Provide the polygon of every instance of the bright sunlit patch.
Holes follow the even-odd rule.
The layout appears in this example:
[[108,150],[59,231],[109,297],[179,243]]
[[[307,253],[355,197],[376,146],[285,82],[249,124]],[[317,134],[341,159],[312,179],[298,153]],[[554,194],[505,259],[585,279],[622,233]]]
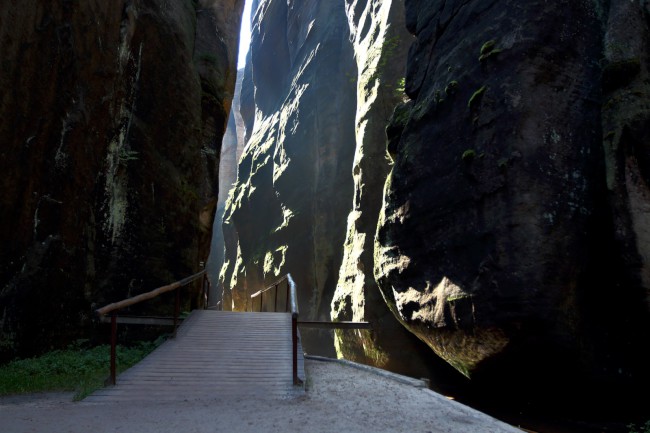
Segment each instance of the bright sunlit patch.
[[237,68],[240,69],[244,68],[247,54],[250,46],[251,34],[250,21],[252,0],[246,0],[243,14],[242,19],[240,34],[240,38],[238,58],[238,64]]

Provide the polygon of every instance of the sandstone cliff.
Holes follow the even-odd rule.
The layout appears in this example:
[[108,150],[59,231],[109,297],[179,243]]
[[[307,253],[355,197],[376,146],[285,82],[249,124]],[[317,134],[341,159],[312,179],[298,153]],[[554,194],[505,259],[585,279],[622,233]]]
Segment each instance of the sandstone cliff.
[[[361,1],[341,2],[253,2],[253,38],[242,86],[241,113],[245,129],[246,147],[239,166],[238,180],[230,195],[224,216],[223,231],[226,252],[219,285],[223,287],[224,308],[239,310],[249,309],[249,295],[290,271],[298,283],[301,315],[308,319],[367,320],[374,325],[374,332],[341,331],[336,334],[337,355],[402,372],[430,376],[433,367],[441,368],[439,358],[396,320],[386,305],[374,280],[373,240],[381,205],[383,185],[389,169],[384,130],[396,103],[402,100],[407,48],[413,39],[404,25],[403,2]],[[331,339],[322,340],[304,330],[303,335],[307,349],[333,355]]]
[[[406,2],[406,26],[417,37],[409,52],[405,89],[411,101],[397,108],[389,128],[388,149],[395,162],[387,179],[375,246],[375,275],[389,307],[404,325],[458,370],[478,380],[508,376],[512,385],[562,383],[564,379],[599,378],[616,384],[631,384],[645,376],[646,349],[634,341],[648,340],[648,198],[647,157],[650,140],[648,98],[649,8],[647,2],[536,1],[460,2]],[[585,388],[570,388],[584,395]]]
[[[246,310],[250,294],[288,272],[292,273],[300,290],[299,296],[301,315],[306,318],[327,318],[341,260],[340,248],[345,237],[345,216],[350,210],[352,191],[352,162],[354,151],[354,122],[355,102],[354,79],[356,71],[343,2],[269,0],[259,4],[252,25],[251,60],[246,69],[242,94],[242,114],[246,128],[247,143],[240,161],[237,183],[227,205],[224,219],[227,255],[223,274],[226,308]],[[248,82],[254,85],[254,120],[250,115],[252,106],[245,95]]]
[[140,0],[81,1],[4,1],[0,7],[0,135],[2,142],[0,161],[0,242],[0,304],[2,355],[27,354],[63,343],[82,334],[89,325],[93,306],[146,290],[195,272],[207,255],[217,192],[217,157],[232,97],[239,23],[243,2],[239,0],[215,0],[156,2]]
[[346,7],[357,69],[356,146],[352,171],[354,184],[352,210],[347,218],[347,234],[342,250],[343,257],[332,305],[331,319],[338,321],[369,321],[374,329],[353,332],[345,330],[336,331],[335,340],[338,356],[413,375],[430,376],[435,359],[425,345],[412,335],[394,318],[383,299],[374,278],[374,237],[382,202],[383,186],[390,168],[385,141],[385,129],[394,107],[406,96],[403,91],[407,52],[413,38],[406,30],[403,1],[347,0]]
[[[606,8],[597,2],[516,3],[476,2],[408,2],[348,1],[341,3],[259,1],[249,62],[244,75],[241,107],[247,142],[224,218],[226,256],[222,279],[226,308],[247,309],[249,295],[288,271],[297,276],[303,313],[309,318],[372,321],[374,332],[337,332],[335,341],[338,355],[413,374],[428,374],[437,369],[438,356],[477,383],[511,372],[524,383],[536,375],[536,384],[557,383],[570,376],[621,383],[639,376],[642,361],[631,342],[647,325],[645,247],[645,163],[643,145],[647,138],[647,5],[613,2]],[[405,75],[406,96],[398,88]],[[625,366],[617,378],[615,365]]]
[[237,165],[243,149],[245,128],[240,109],[240,97],[244,73],[243,69],[238,71],[230,115],[222,143],[219,164],[219,187],[216,210],[213,227],[213,235],[210,250],[210,255],[206,265],[211,284],[209,302],[211,306],[216,305],[221,299],[223,289],[219,284],[219,275],[224,262],[225,245],[222,224],[226,201],[229,192],[237,178]]

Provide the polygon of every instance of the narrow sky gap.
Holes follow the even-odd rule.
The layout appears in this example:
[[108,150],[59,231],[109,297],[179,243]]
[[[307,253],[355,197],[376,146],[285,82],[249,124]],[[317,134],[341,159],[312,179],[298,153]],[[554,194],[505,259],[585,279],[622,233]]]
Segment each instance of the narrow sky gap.
[[238,60],[238,64],[237,68],[240,69],[244,68],[247,54],[249,49],[250,43],[251,34],[250,25],[250,19],[252,0],[245,0],[245,6],[242,18],[242,21],[240,33],[240,38]]

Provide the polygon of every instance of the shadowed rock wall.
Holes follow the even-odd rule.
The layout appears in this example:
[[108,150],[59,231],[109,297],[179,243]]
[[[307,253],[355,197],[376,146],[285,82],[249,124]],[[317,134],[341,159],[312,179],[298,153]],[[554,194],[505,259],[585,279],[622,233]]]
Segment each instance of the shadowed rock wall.
[[[0,222],[0,315],[2,356],[26,355],[65,343],[87,333],[93,307],[150,289],[196,272],[207,257],[217,193],[217,158],[234,87],[236,46],[243,1],[171,1],[123,0],[71,2],[72,1],[4,1],[0,7],[0,142]],[[195,292],[192,304],[200,302]]]
[[[637,341],[648,338],[647,228],[648,190],[645,169],[648,150],[648,30],[650,21],[647,2],[612,1],[606,6],[597,1],[406,2],[406,26],[417,37],[409,52],[405,91],[412,100],[397,109],[388,130],[388,150],[395,162],[386,183],[375,247],[375,276],[393,314],[410,330],[458,370],[478,381],[487,377],[501,385],[499,377],[516,386],[545,385],[597,377],[611,383],[628,384],[645,377],[646,354]],[[571,392],[584,392],[585,388],[571,388]]]
[[[299,287],[300,316],[307,318],[327,318],[341,260],[340,246],[345,236],[345,215],[349,212],[352,189],[351,169],[354,150],[354,114],[356,105],[354,83],[356,71],[343,2],[269,0],[261,3],[254,17],[250,61],[245,72],[242,105],[247,141],[239,166],[238,180],[224,217],[224,231],[232,234],[231,240],[226,233],[227,262],[224,274],[224,299],[230,300],[229,309],[246,310],[250,294],[290,271]],[[254,119],[251,125],[249,103],[244,94],[249,78],[254,86]]]

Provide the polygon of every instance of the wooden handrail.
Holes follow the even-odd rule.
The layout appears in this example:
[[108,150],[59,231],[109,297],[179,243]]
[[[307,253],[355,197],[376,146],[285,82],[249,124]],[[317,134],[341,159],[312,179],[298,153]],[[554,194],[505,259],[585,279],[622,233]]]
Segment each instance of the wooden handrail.
[[249,296],[251,297],[249,298],[254,298],[260,295],[261,294],[271,290],[275,288],[281,283],[289,278],[291,274],[287,274],[278,280],[274,283],[270,285],[265,288],[258,291]]
[[313,328],[336,329],[368,329],[372,330],[373,328],[371,323],[366,321],[304,321],[300,320],[297,324],[303,328]]
[[298,342],[299,338],[298,331],[298,326],[333,329],[372,329],[370,322],[358,322],[344,321],[340,322],[322,321],[299,321],[299,309],[296,285],[290,273],[278,280],[278,281],[264,289],[258,291],[251,295],[251,310],[255,309],[253,299],[260,296],[259,308],[261,313],[264,305],[264,294],[271,290],[275,289],[275,295],[274,312],[277,312],[277,300],[278,286],[286,280],[287,284],[286,291],[286,302],[285,311],[291,314],[292,326],[292,332],[293,366],[292,364],[294,386],[302,384],[302,380],[298,376],[297,368],[298,366],[297,358]]
[[164,293],[169,292],[192,282],[203,276],[207,270],[203,270],[191,276],[167,285],[159,287],[151,291],[117,302],[109,304],[94,311],[101,316],[120,309],[154,298]]
[[[164,293],[176,290],[175,304],[173,322],[175,336],[180,310],[180,288],[206,275],[206,268],[202,271],[168,285],[162,286],[148,292],[113,303],[107,305],[94,311],[98,316],[102,317],[111,312],[111,344],[110,367],[110,383],[116,385],[116,356],[117,334],[117,318],[115,311],[156,297]],[[204,290],[205,288],[205,280],[204,282]]]
[[298,385],[302,384],[302,380],[298,376],[298,322],[299,310],[298,306],[296,285],[290,274],[286,274],[285,276],[266,288],[258,291],[251,295],[251,311],[254,307],[253,299],[260,296],[260,312],[262,311],[264,303],[264,294],[274,288],[275,294],[274,311],[277,312],[277,301],[278,287],[282,282],[287,281],[286,294],[286,302],[285,311],[291,314],[292,328],[292,365],[293,381],[294,385]]
[[298,306],[297,297],[296,286],[294,281],[290,274],[287,274],[287,278],[289,287],[290,294],[290,298],[291,314],[297,318],[299,314],[299,310]]

